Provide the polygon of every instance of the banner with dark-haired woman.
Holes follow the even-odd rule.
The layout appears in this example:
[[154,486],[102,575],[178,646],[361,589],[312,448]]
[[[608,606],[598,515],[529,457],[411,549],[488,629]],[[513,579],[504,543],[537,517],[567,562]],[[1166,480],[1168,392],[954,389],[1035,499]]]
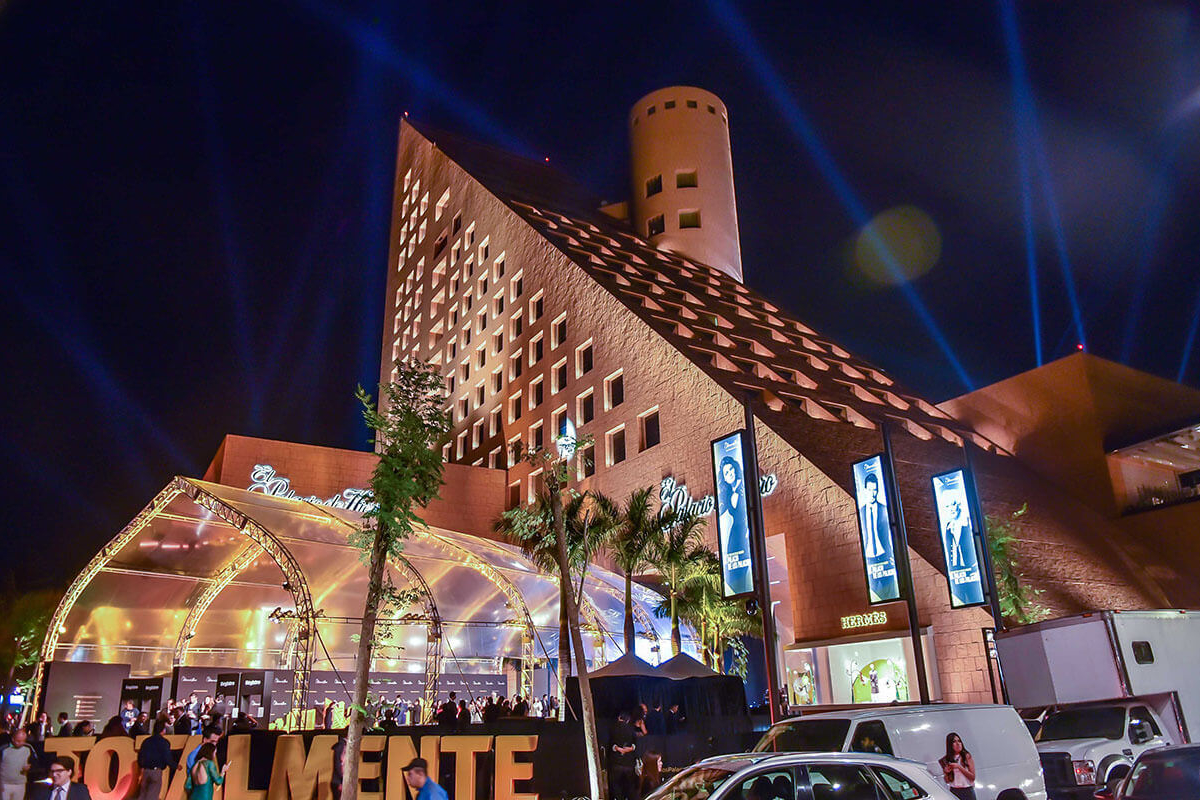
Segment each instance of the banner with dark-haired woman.
[[959,608],[985,604],[984,577],[980,570],[979,547],[976,528],[973,522],[966,490],[966,473],[961,468],[931,477],[933,489],[952,608]]
[[853,464],[853,470],[862,552],[870,605],[895,601],[901,599],[891,520],[891,512],[884,473],[883,455],[876,455]]
[[712,446],[719,550],[723,583],[723,596],[727,598],[749,595],[755,591],[753,562],[750,543],[750,520],[745,482],[744,446],[743,433],[739,431],[712,442]]

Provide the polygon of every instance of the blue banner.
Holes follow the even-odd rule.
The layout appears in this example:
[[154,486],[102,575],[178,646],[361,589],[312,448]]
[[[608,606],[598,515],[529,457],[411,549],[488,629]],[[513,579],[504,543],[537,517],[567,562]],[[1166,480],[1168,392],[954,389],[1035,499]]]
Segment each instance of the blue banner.
[[[712,442],[712,446],[719,552],[723,582],[723,596],[727,598],[752,594],[755,590],[755,573],[750,542],[751,530],[745,479],[744,446],[743,431],[738,431]],[[751,473],[757,475],[757,468]]]
[[971,515],[967,494],[965,469],[959,469],[933,476],[932,484],[939,525],[939,532],[946,568],[946,574],[952,608],[958,608],[985,604],[984,576],[981,571],[976,528]]
[[870,605],[891,602],[901,599],[892,526],[892,513],[886,486],[883,455],[876,455],[853,464],[853,470],[861,546]]

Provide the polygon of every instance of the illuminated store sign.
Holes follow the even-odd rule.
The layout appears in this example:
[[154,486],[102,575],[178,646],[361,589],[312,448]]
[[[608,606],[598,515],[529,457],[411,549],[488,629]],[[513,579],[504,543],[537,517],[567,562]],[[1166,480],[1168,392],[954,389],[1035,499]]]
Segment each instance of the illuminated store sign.
[[[705,516],[712,513],[716,505],[716,498],[711,494],[695,499],[691,497],[686,484],[677,483],[674,477],[669,476],[663,478],[660,484],[660,504],[664,507],[670,507],[680,512],[690,510],[700,516]],[[773,494],[779,484],[775,473],[759,476],[759,496],[764,498]]]
[[966,488],[966,473],[962,468],[933,476],[932,483],[939,524],[939,531],[946,568],[946,573],[952,608],[958,608],[985,604],[984,580],[979,561],[979,541],[968,503]]
[[901,598],[891,521],[892,515],[884,473],[884,456],[876,455],[853,464],[853,473],[863,560],[868,587],[869,603],[873,605],[897,600]]
[[254,492],[258,492],[266,495],[304,501],[319,505],[345,509],[359,513],[364,513],[375,509],[378,505],[372,501],[372,492],[368,489],[358,489],[352,488],[344,489],[341,493],[328,498],[321,498],[314,495],[301,496],[290,487],[290,479],[278,475],[274,467],[269,465],[259,464],[254,467],[251,473],[251,483],[247,490]]
[[841,625],[842,629],[847,630],[882,625],[887,623],[887,617],[886,612],[881,610],[863,614],[850,615],[841,617]]

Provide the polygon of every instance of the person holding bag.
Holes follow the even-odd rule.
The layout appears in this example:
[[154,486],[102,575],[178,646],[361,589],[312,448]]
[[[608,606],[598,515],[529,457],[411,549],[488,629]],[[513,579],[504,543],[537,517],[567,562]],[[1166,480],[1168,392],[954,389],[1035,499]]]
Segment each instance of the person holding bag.
[[187,794],[188,800],[212,800],[215,786],[223,785],[225,775],[229,767],[228,763],[218,769],[216,762],[216,746],[211,743],[205,743],[200,749],[194,764],[189,771],[184,787]]

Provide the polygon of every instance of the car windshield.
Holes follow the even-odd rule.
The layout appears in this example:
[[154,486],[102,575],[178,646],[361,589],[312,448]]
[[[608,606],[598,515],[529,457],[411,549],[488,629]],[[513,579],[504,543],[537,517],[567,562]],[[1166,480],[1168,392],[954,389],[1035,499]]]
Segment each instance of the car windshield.
[[750,762],[743,760],[718,764],[698,765],[685,769],[650,795],[646,800],[703,800],[711,795],[732,776]]
[[1046,741],[1093,738],[1100,737],[1115,740],[1122,738],[1124,734],[1125,712],[1124,707],[1098,707],[1070,709],[1052,713],[1045,719],[1037,736],[1037,741]]
[[1200,800],[1200,750],[1191,750],[1184,752],[1155,754],[1140,760],[1126,782],[1122,796],[1131,800]]
[[848,719],[808,719],[780,723],[771,727],[754,748],[754,752],[841,752],[851,723]]

